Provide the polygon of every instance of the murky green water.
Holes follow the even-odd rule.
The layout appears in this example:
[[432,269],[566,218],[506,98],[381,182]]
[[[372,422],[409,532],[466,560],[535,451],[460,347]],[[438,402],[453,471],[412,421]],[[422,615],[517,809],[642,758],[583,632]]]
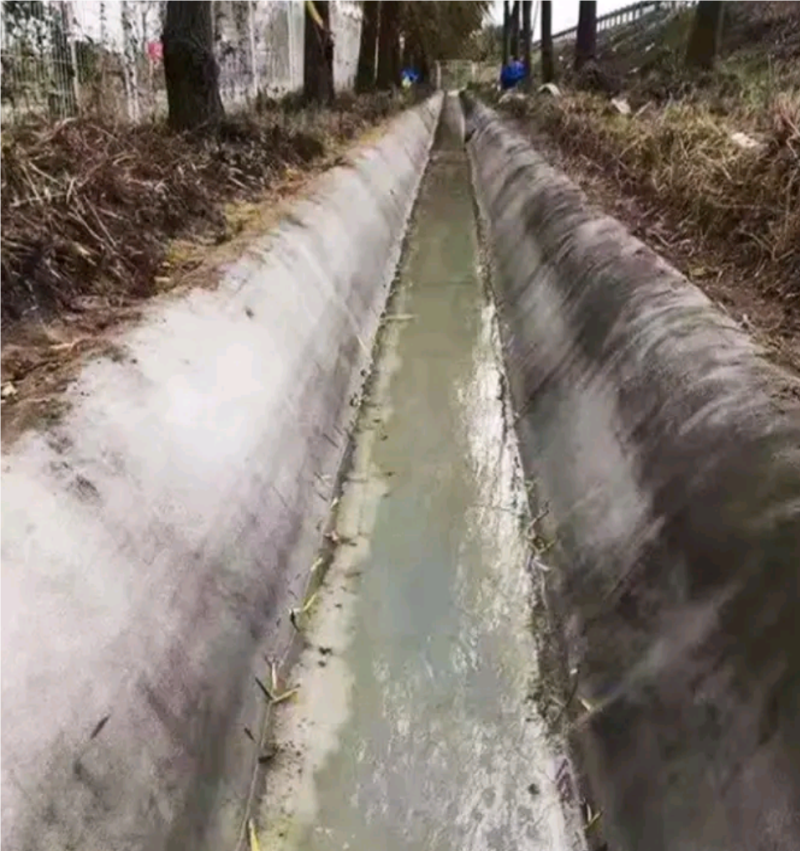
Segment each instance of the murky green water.
[[556,784],[560,762],[528,697],[536,682],[536,661],[530,629],[524,494],[513,438],[506,425],[493,310],[483,294],[477,260],[477,237],[466,157],[452,133],[441,133],[425,180],[378,373],[378,383],[366,412],[352,480],[343,500],[340,529],[356,546],[343,548],[327,579],[322,601],[309,626],[309,647],[299,668],[305,698],[277,722],[279,745],[297,752],[268,785],[267,800],[280,788],[281,803],[264,806],[263,820],[271,820],[270,842],[307,851],[356,850],[562,849],[583,847],[575,812],[564,812]]

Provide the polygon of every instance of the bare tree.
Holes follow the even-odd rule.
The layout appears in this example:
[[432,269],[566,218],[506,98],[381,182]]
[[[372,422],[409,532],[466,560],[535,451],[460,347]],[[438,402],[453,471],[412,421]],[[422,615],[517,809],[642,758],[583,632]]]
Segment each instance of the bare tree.
[[379,29],[378,48],[377,87],[382,90],[387,90],[400,83],[400,29],[403,11],[403,2],[386,2],[382,4]]
[[419,73],[421,81],[429,79],[429,71],[434,61],[471,57],[477,45],[476,36],[481,32],[483,23],[490,7],[490,0],[430,0],[426,2],[407,2],[402,4],[403,11],[400,23],[400,30],[403,46],[403,67],[412,67]]
[[596,3],[592,0],[581,0],[580,5],[576,42],[575,63],[575,71],[579,70],[589,61],[595,59],[596,49],[596,30],[597,26]]
[[723,2],[709,2],[703,0],[697,4],[686,54],[686,66],[709,70],[713,68],[720,46],[724,7]]
[[218,70],[213,51],[212,4],[207,2],[169,0],[167,5],[163,39],[164,66],[169,110],[169,125],[176,130],[215,129],[224,115],[224,111],[218,88]]
[[404,4],[404,14],[400,25],[403,46],[402,53],[401,68],[414,68],[420,75],[422,79],[428,79],[430,68],[429,52],[431,47],[430,40],[430,31],[438,24],[438,4],[432,3],[423,4],[411,2]]
[[333,60],[334,46],[330,26],[330,9],[327,0],[306,1],[305,6],[304,62],[303,81],[303,97],[306,102],[321,104],[331,104],[334,99]]
[[522,56],[525,67],[526,75],[526,84],[529,88],[532,83],[532,72],[531,68],[532,60],[532,0],[522,0]]
[[502,54],[502,64],[504,68],[507,65],[509,60],[510,31],[511,20],[509,0],[503,0],[503,5]]
[[541,57],[542,79],[543,83],[553,82],[555,78],[555,68],[552,35],[552,4],[551,0],[542,0],[541,7]]
[[370,91],[374,88],[375,84],[377,45],[380,16],[380,3],[376,0],[367,0],[363,4],[363,16],[357,69],[355,86],[357,92],[362,93]]
[[521,17],[520,12],[520,0],[515,0],[512,9],[511,32],[511,57],[514,59],[520,59],[520,21]]

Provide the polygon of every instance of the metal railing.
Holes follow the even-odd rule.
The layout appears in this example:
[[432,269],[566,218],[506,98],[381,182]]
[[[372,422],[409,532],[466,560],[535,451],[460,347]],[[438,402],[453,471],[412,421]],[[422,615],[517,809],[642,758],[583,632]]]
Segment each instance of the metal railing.
[[[653,0],[646,2],[637,2],[613,11],[597,18],[597,31],[602,32],[629,24],[653,12],[664,10],[670,11],[693,5],[694,0]],[[554,43],[576,37],[577,31],[577,25],[553,34],[552,39]],[[540,49],[541,41],[536,41],[533,45],[533,49]]]

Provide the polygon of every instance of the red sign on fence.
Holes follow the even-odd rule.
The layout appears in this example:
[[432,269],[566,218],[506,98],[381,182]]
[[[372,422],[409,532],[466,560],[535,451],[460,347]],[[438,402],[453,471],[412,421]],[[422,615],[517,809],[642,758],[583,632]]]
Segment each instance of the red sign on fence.
[[147,42],[147,54],[151,62],[156,63],[163,60],[163,46],[161,41]]

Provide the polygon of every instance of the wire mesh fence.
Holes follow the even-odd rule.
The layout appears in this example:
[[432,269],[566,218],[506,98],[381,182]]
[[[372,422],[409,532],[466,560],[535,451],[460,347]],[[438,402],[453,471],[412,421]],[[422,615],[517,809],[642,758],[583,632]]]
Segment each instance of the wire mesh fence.
[[[1,118],[3,122],[56,121],[82,113],[112,121],[140,121],[166,115],[167,103],[161,39],[166,9],[165,0],[88,0],[52,2],[21,2],[3,0],[0,17],[0,57],[2,61]],[[213,0],[214,47],[219,69],[220,94],[227,109],[243,108],[261,96],[278,97],[302,88],[305,4],[296,0],[273,0],[269,2]],[[331,27],[335,41],[334,80],[338,90],[352,87],[356,69],[362,16],[359,3],[340,0],[331,4]]]
[[3,121],[21,114],[45,115],[55,120],[76,112],[78,95],[77,89],[75,45],[70,33],[71,18],[69,6],[50,6],[44,3],[21,3],[3,2],[0,37],[2,69],[0,83]]

